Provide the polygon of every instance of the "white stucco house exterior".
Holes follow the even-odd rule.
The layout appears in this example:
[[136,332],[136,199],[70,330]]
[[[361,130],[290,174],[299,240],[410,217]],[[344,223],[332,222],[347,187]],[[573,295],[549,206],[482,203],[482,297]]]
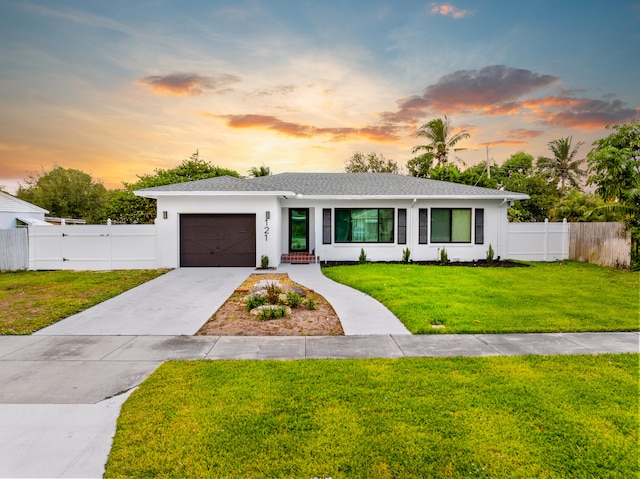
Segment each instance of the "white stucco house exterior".
[[18,223],[27,224],[35,224],[42,225],[47,224],[45,221],[45,215],[49,211],[17,198],[7,193],[0,191],[0,229],[9,229],[16,228]]
[[158,267],[203,266],[260,266],[262,257],[267,256],[271,267],[283,262],[334,261],[357,261],[362,248],[370,261],[400,261],[404,248],[409,248],[413,261],[439,260],[441,248],[445,248],[450,260],[470,261],[485,258],[490,244],[498,256],[504,256],[507,230],[507,209],[510,202],[528,199],[529,195],[388,173],[285,173],[263,177],[240,179],[226,176],[138,190],[135,195],[157,199]]

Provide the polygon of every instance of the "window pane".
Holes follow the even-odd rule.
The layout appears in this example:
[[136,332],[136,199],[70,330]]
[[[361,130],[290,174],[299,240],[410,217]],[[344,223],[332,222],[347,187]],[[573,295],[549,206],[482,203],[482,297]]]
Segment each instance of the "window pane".
[[335,220],[336,224],[335,229],[335,242],[351,242],[351,211],[347,210],[335,210]]
[[467,209],[454,209],[452,212],[452,221],[451,242],[460,242],[471,243],[471,210]]
[[379,209],[379,235],[378,242],[393,242],[393,233],[394,213],[394,209]]
[[431,209],[431,243],[446,242],[450,242],[451,238],[450,234],[451,228],[451,210],[447,209]]
[[335,209],[335,242],[340,243],[362,242],[364,243],[393,242],[394,230],[394,209],[377,209]]

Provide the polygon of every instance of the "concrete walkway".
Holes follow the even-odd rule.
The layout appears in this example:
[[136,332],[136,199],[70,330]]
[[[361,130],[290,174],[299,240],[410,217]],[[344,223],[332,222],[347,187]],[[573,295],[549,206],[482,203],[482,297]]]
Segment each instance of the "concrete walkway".
[[[250,274],[262,272],[253,268],[179,268],[41,330],[33,335],[194,335],[200,328]],[[286,264],[275,270],[268,270],[263,273],[287,273],[292,280],[313,290],[327,299],[340,318],[345,335],[386,334],[410,334],[401,322],[383,305],[366,294],[331,280],[322,275],[319,265],[292,265]]]
[[438,356],[479,356],[543,354],[639,353],[640,332],[483,335],[411,335],[385,307],[367,296],[325,278],[317,265],[287,265],[275,272],[287,272],[293,280],[314,290],[328,299],[340,317],[346,336],[334,337],[216,337],[192,336],[253,269],[233,268],[196,268],[175,270],[128,292],[29,336],[0,336],[0,477],[26,478],[61,477],[102,478],[120,408],[130,393],[163,362],[172,359],[264,359],[293,360],[329,358],[387,358]]

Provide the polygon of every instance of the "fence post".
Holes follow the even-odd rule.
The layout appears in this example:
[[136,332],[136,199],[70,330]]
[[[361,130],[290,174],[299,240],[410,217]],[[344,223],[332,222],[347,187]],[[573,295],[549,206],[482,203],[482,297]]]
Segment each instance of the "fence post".
[[549,222],[548,218],[545,218],[544,227],[544,261],[547,262],[548,260],[549,234]]
[[569,242],[569,224],[566,218],[564,218],[563,221],[563,228],[562,235],[563,233],[562,248],[562,255],[563,255],[562,259],[565,260],[569,258],[568,244]]
[[107,230],[109,249],[109,271],[113,270],[113,250],[112,229],[111,231],[112,222],[110,218],[108,218],[107,223]]

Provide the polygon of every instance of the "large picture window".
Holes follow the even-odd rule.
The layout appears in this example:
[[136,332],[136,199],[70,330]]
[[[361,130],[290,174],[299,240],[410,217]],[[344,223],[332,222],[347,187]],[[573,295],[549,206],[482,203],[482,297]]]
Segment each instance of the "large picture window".
[[373,209],[335,209],[335,243],[392,243],[394,240],[394,212],[393,208],[383,209],[371,208]]
[[431,243],[471,243],[471,209],[445,209],[433,208],[431,211]]

